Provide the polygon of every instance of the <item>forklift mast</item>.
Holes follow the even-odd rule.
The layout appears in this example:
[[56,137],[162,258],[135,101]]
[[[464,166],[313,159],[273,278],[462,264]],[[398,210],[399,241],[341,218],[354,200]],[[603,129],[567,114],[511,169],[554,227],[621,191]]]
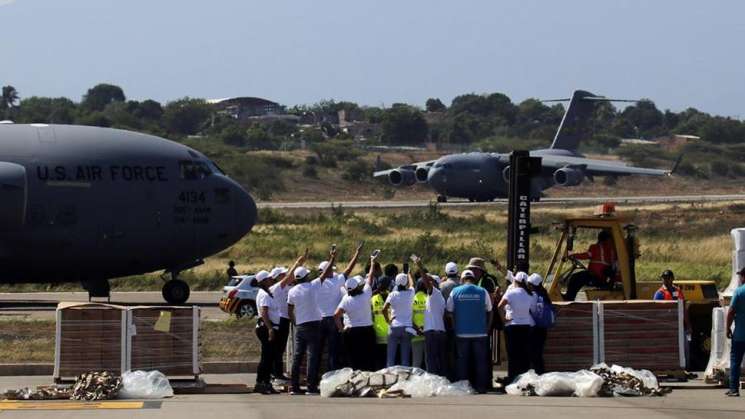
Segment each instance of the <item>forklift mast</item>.
[[540,175],[542,158],[530,156],[528,151],[514,151],[510,157],[510,169],[508,197],[507,250],[507,267],[514,272],[518,271],[529,272],[529,237],[531,228],[530,215],[530,203],[540,197],[532,196],[531,181],[534,176]]

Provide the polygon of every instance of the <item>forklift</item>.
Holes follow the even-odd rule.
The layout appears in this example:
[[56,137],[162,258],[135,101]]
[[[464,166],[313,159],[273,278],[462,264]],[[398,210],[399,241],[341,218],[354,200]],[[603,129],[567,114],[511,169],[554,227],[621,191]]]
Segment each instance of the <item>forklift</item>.
[[[635,268],[636,260],[641,256],[637,228],[627,219],[616,214],[615,205],[608,203],[600,206],[593,216],[571,217],[556,225],[561,233],[545,276],[545,286],[553,301],[563,301],[562,289],[566,287],[573,276],[587,271],[587,267],[578,259],[572,256],[576,241],[592,240],[600,231],[608,232],[616,255],[612,279],[604,286],[585,286],[579,296],[583,293],[587,301],[604,300],[651,300],[661,285],[659,278],[653,278],[643,281],[637,280]],[[716,282],[709,280],[676,280],[675,284],[681,288],[685,297],[687,322],[691,335],[689,363],[689,369],[698,371],[705,369],[710,351],[710,340],[712,321],[712,309],[720,304]]]

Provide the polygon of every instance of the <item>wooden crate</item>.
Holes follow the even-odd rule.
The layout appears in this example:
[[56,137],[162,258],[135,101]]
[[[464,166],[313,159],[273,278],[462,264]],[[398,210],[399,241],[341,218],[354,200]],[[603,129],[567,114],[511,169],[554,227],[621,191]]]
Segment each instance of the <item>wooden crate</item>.
[[[162,307],[143,307],[128,308],[128,367],[132,370],[157,370],[168,376],[196,376],[200,374],[199,357],[199,308],[195,306],[181,307],[166,306]],[[167,327],[159,330],[156,326],[160,320],[160,326]],[[165,316],[170,316],[170,321],[165,321]]]
[[588,368],[598,360],[597,335],[595,313],[595,302],[558,302],[553,305],[557,310],[555,326],[548,331],[547,339],[544,352],[544,358],[546,371],[574,371]]
[[126,370],[126,309],[120,306],[105,304],[81,304],[61,303],[56,313],[55,360],[53,378],[58,381],[63,378],[71,378],[90,371],[110,371],[119,375]]

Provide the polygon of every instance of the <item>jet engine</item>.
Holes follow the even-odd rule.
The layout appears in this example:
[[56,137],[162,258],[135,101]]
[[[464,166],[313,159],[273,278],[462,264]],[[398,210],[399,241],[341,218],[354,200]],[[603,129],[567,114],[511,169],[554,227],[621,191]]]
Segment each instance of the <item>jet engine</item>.
[[426,183],[428,179],[428,176],[430,168],[426,166],[421,166],[416,169],[415,174],[416,181],[419,183]]
[[389,181],[392,185],[397,186],[408,186],[413,185],[416,181],[416,176],[414,171],[405,169],[393,169],[389,174]]
[[565,167],[554,171],[553,178],[555,183],[561,186],[575,186],[581,184],[585,177],[584,171],[577,169],[569,167]]
[[504,168],[502,171],[502,177],[505,182],[505,183],[509,183],[510,177],[510,166],[508,165],[504,167]]

